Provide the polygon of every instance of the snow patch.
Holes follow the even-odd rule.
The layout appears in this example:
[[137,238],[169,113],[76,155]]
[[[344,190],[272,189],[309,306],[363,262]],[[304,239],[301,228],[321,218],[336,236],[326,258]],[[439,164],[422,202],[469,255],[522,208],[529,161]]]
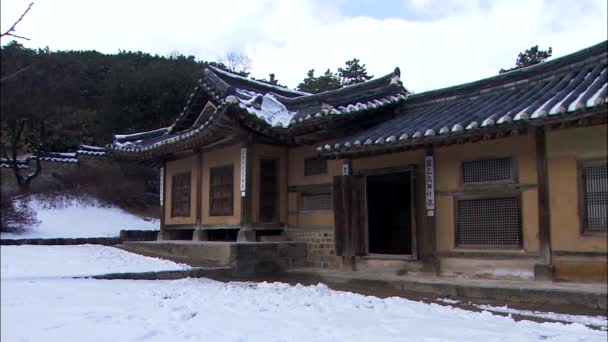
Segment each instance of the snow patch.
[[120,230],[159,230],[159,219],[146,219],[136,216],[116,207],[105,207],[95,200],[83,203],[75,199],[68,200],[63,205],[53,208],[45,201],[34,196],[29,203],[29,207],[35,211],[40,224],[23,233],[0,233],[0,238],[7,239],[34,238],[71,238],[94,237],[114,237],[119,235]]

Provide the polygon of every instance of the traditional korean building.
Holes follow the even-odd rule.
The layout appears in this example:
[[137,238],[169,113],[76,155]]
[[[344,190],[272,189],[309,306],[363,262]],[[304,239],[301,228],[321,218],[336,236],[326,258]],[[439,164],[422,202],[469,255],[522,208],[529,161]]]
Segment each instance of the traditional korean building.
[[250,80],[208,66],[173,125],[148,132],[116,136],[109,150],[117,158],[152,162],[161,166],[162,188],[161,239],[264,241],[286,239],[308,242],[307,263],[315,267],[346,267],[379,271],[411,270],[482,276],[577,280],[607,280],[608,185],[608,68],[608,41],[570,55],[475,82],[413,95],[401,84],[399,68],[384,77],[320,94],[308,94]]

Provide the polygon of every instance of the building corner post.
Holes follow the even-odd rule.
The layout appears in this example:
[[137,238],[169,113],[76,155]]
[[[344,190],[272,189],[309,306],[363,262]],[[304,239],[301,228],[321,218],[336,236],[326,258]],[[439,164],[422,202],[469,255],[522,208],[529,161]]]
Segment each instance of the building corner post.
[[253,140],[250,134],[242,143],[240,153],[241,153],[240,164],[240,179],[241,177],[239,193],[241,197],[241,225],[237,237],[237,242],[256,242],[256,235],[252,225],[252,179],[253,163],[252,158]]
[[534,268],[534,276],[535,280],[553,280],[553,270],[551,246],[550,217],[549,200],[548,177],[547,155],[546,148],[546,137],[544,128],[540,127],[535,130],[535,141],[537,177],[538,206],[539,240],[540,256],[538,262]]
[[166,200],[166,162],[162,160],[161,166],[159,170],[159,189],[160,211],[160,229],[156,240],[166,240],[165,226]]
[[426,150],[424,170],[425,174],[425,183],[426,201],[425,205],[426,221],[426,231],[424,235],[426,240],[424,253],[422,258],[423,264],[423,271],[427,273],[438,274],[440,270],[440,264],[436,254],[436,221],[435,217],[436,213],[435,202],[435,174],[434,149],[431,147]]

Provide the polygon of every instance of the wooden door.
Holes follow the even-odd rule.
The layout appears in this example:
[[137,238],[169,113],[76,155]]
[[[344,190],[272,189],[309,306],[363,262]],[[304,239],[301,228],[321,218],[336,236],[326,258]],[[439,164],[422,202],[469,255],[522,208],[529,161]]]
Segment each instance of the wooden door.
[[279,166],[278,160],[272,159],[262,159],[260,162],[260,181],[259,214],[259,221],[263,223],[274,223],[278,222],[279,190]]
[[334,206],[335,230],[336,255],[348,257],[354,256],[365,255],[367,242],[366,237],[365,182],[365,178],[361,176],[335,176],[333,184],[333,202]]

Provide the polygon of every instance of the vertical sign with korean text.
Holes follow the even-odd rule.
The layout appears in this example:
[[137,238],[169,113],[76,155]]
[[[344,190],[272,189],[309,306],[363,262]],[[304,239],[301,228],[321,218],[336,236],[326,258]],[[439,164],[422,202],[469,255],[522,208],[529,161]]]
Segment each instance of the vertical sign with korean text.
[[434,216],[435,204],[435,199],[434,176],[434,160],[433,156],[427,156],[425,159],[425,171],[426,187],[425,185],[426,191],[426,202],[427,216]]
[[161,167],[160,170],[160,181],[159,186],[160,202],[160,206],[163,206],[164,202],[164,167]]
[[240,187],[241,197],[245,197],[246,195],[246,174],[247,170],[246,166],[247,162],[247,148],[241,148],[240,163]]

